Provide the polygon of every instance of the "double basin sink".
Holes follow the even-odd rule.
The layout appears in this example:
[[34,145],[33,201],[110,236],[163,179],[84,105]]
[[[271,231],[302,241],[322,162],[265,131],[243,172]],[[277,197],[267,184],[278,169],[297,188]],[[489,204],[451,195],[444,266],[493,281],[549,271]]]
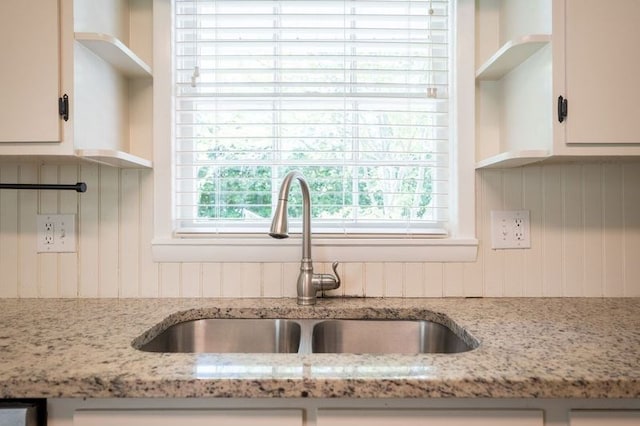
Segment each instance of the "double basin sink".
[[468,351],[478,346],[478,342],[468,336],[464,339],[457,335],[451,328],[436,322],[425,320],[369,320],[333,319],[327,320],[305,319],[196,319],[175,324],[167,328],[145,343],[133,345],[138,349],[146,352],[181,353],[335,353],[382,354],[456,353]]

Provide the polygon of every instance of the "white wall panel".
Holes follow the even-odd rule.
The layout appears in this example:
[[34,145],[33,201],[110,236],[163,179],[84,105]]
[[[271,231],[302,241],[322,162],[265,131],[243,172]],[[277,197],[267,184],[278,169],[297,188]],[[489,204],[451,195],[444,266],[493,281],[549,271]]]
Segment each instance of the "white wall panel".
[[261,283],[261,271],[260,264],[256,263],[226,263],[222,265],[222,286],[221,297],[260,297],[261,293],[260,289]]
[[164,263],[160,265],[159,281],[160,279],[160,292],[159,296],[168,298],[181,297],[181,288],[180,271],[181,267],[180,263]]
[[273,298],[282,297],[282,264],[274,263],[266,263],[262,265],[262,297]]
[[78,212],[78,235],[79,239],[78,243],[79,269],[79,297],[99,297],[99,282],[98,278],[99,266],[99,224],[100,220],[99,211],[100,188],[99,187],[99,166],[91,164],[83,164],[80,168],[80,179],[87,184],[87,192],[83,193],[81,197]]
[[[424,267],[424,263],[405,263],[405,274],[404,297],[424,297],[425,290]],[[347,283],[350,276],[346,276]]]
[[186,297],[193,298],[202,297],[202,264],[198,263],[183,263],[181,266],[180,277],[181,297]]
[[300,262],[296,263],[287,263],[283,264],[282,284],[283,294],[282,292],[283,297],[296,297],[297,293],[296,284],[300,268]]
[[384,264],[380,263],[365,263],[365,292],[366,296],[371,297],[380,297],[384,296],[385,281],[384,278]]
[[623,169],[624,183],[623,192],[624,206],[623,204],[624,224],[624,245],[624,251],[625,255],[624,264],[624,279],[625,285],[624,294],[628,296],[640,296],[640,266],[640,185],[640,167],[633,165],[625,165]]
[[236,297],[243,297],[242,286],[243,264],[237,263],[226,263],[222,265],[221,297]]
[[[58,254],[54,253],[43,253],[38,255],[38,293],[40,297],[47,298],[52,298],[58,296]],[[58,191],[38,191],[39,199],[39,214],[58,214]],[[39,174],[40,172],[39,180],[55,184],[58,183],[58,166],[47,165],[40,167]]]
[[424,297],[444,297],[444,263],[424,263],[425,279],[425,290]]
[[[563,296],[640,296],[640,176],[640,164],[598,163],[534,166],[511,170],[490,170],[479,172],[477,178],[477,229],[480,245],[477,262],[466,263],[340,263],[343,286],[331,294],[350,296],[389,297]],[[85,181],[90,189],[86,193],[0,190],[0,297],[295,297],[299,263],[154,263],[151,257],[153,177],[151,171],[119,170],[93,164],[71,165],[1,164],[0,180],[5,182],[44,183]],[[78,253],[36,254],[35,219],[37,213],[69,213],[78,215]],[[493,250],[490,246],[490,211],[524,209],[531,211],[531,250]],[[331,272],[330,263],[316,263],[316,271]]]
[[466,297],[479,297],[483,296],[482,275],[483,266],[480,260],[474,263],[465,263],[463,266],[463,295]]
[[140,199],[139,238],[140,249],[139,276],[140,297],[157,297],[159,293],[159,281],[158,283],[159,271],[158,264],[153,262],[151,251],[151,242],[153,238],[153,195],[154,191],[153,184],[153,176],[151,171],[140,171],[140,191],[139,195]]
[[[70,298],[78,296],[78,252],[74,253],[62,253],[58,254],[58,285],[59,293],[55,296],[60,297]],[[77,214],[78,208],[79,193],[72,191],[62,191],[58,193],[59,199],[59,214]],[[78,182],[78,173],[79,171],[77,167],[61,167],[59,170],[59,183],[72,184]],[[76,248],[78,236],[76,232]],[[76,215],[76,231],[77,229],[77,217]]]
[[523,169],[523,209],[530,211],[530,228],[531,248],[527,250],[524,259],[524,269],[523,273],[524,287],[524,292],[523,296],[536,297],[541,297],[543,293],[543,250],[542,245],[544,230],[542,219],[543,217],[543,178],[541,166],[528,167]]
[[384,297],[404,297],[404,269],[402,263],[386,263],[383,265],[384,283],[385,286],[384,291]]
[[119,254],[121,250],[126,255],[129,251],[129,246],[124,242],[120,245],[119,234],[120,217],[119,212],[119,169],[107,167],[101,167],[99,174],[99,191],[100,195],[99,200],[99,269],[98,273],[100,297],[119,297]]
[[[18,191],[14,190],[2,190],[0,193],[0,273],[2,277],[0,281],[0,297],[7,297],[9,298],[18,296],[19,268],[19,243],[18,214],[19,210],[18,195]],[[14,165],[3,165],[0,169],[0,181],[8,183],[18,182],[19,177],[18,172],[18,166]]]
[[[36,230],[37,198],[38,194],[32,190],[20,190],[18,196],[18,224],[17,222],[19,236],[18,245],[18,293],[19,297],[39,297],[37,281],[38,279],[38,257],[36,253]],[[38,171],[36,165],[22,165],[19,170],[19,183],[37,183],[38,179]]]
[[221,297],[221,279],[222,265],[219,263],[207,263],[202,265],[202,279],[203,297]]
[[[477,257],[476,262],[470,263],[465,263],[464,268],[464,278],[463,287],[464,295],[470,297],[481,297],[484,293],[484,272],[484,256],[483,247],[481,244]],[[476,192],[476,206],[483,206],[483,191],[480,190],[482,181],[480,178],[480,173],[477,172],[475,182],[478,189]],[[484,232],[483,214],[478,213],[475,218],[476,228],[476,232],[478,236],[482,236]],[[429,265],[431,264],[425,264],[425,267]],[[440,296],[442,296],[442,292],[440,292]],[[424,296],[428,296],[427,292]],[[482,210],[478,209],[479,213]]]
[[[505,250],[503,253],[503,295],[509,297],[520,297],[524,296],[525,274],[525,256],[529,250],[520,249],[518,250]],[[523,209],[523,169],[518,168],[503,171],[503,205],[510,210],[518,210]]]
[[563,193],[562,188],[562,166],[555,165],[544,168],[546,169],[543,176],[543,216],[542,218],[544,230],[542,237],[543,261],[543,296],[552,297],[557,297],[562,296],[563,246],[563,216],[562,211],[563,201],[562,197]]
[[[348,263],[346,264],[340,264],[338,268],[342,282],[341,286],[344,290],[344,295],[355,297],[363,297],[365,294],[365,278],[364,265],[361,263]],[[332,273],[331,267],[328,272]]]
[[604,254],[603,201],[603,177],[602,166],[591,164],[584,166],[583,171],[582,186],[584,193],[584,205],[583,209],[584,219],[584,250],[583,255],[585,260],[584,269],[584,276],[583,295],[589,297],[600,297],[604,295],[602,283],[604,276],[603,262]]
[[585,251],[584,224],[583,220],[584,214],[583,189],[582,182],[582,165],[568,165],[563,168],[563,202],[562,206],[563,214],[562,222],[563,238],[562,256],[563,260],[563,296],[575,297],[583,295],[583,290],[585,267],[584,255]]
[[504,252],[500,250],[495,250],[491,249],[491,210],[503,210],[503,172],[499,171],[489,170],[485,172],[480,180],[480,188],[475,189],[482,191],[482,196],[484,204],[476,207],[478,214],[482,215],[482,232],[479,236],[484,265],[483,270],[484,273],[483,278],[484,283],[483,290],[483,295],[490,297],[499,297],[503,295],[504,289],[504,272],[503,268],[504,256]]
[[464,297],[464,265],[460,263],[444,263],[444,297]]
[[126,169],[121,172],[120,194],[119,237],[121,247],[118,259],[120,272],[119,293],[120,297],[137,297],[140,293],[139,279],[140,275],[140,216],[139,171],[131,169]]
[[603,197],[604,219],[604,250],[603,257],[605,272],[602,285],[604,286],[604,296],[613,297],[624,296],[624,256],[623,187],[624,183],[623,178],[622,169],[619,165],[613,164],[604,164],[603,174],[605,188]]
[[242,297],[256,298],[261,296],[261,290],[262,282],[261,277],[262,271],[260,263],[252,263],[250,264],[239,264],[242,272],[240,282],[242,290]]

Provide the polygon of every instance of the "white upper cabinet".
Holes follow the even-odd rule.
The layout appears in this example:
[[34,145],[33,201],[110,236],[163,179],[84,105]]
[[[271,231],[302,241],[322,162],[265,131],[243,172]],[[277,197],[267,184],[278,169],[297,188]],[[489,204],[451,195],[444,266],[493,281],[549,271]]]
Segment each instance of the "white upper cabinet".
[[[1,34],[12,43],[0,45],[2,56],[20,59],[19,63],[9,69],[2,66],[2,81],[11,87],[4,90],[4,103],[21,108],[0,120],[0,142],[30,142],[15,144],[0,144],[0,156],[13,156],[64,159],[80,159],[120,167],[147,168],[152,166],[152,18],[153,0],[30,0],[17,2],[3,2],[0,8]],[[58,113],[58,97],[67,95],[69,104],[69,120],[63,122]],[[26,59],[33,60],[33,64],[26,64]]]
[[2,65],[0,69],[0,83],[3,107],[0,116],[0,142],[59,142],[61,138],[61,119],[58,113],[58,99],[60,94],[60,36],[58,2],[49,0],[23,0],[19,1],[4,1],[0,7],[0,53],[2,57]]
[[566,142],[597,144],[603,143],[622,144],[640,144],[640,46],[640,0],[613,0],[606,2],[595,0],[566,0],[566,37],[565,41],[566,95],[568,102],[568,115],[566,123]]
[[640,3],[636,0],[613,0],[605,3],[592,0],[476,0],[476,151],[477,167],[515,167],[541,161],[559,161],[592,157],[640,156],[640,83],[637,78],[640,73],[640,50],[636,46],[640,39]]

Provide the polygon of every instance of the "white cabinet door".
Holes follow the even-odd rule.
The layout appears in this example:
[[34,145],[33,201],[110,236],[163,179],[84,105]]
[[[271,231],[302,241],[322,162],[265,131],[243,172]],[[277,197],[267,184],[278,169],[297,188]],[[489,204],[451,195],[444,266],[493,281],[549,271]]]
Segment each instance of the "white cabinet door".
[[610,143],[617,144],[640,143],[640,24],[640,0],[566,0],[565,33],[566,97],[568,101],[568,113],[566,123],[566,143]]
[[317,425],[322,426],[544,426],[543,412],[538,410],[319,410]]
[[570,418],[570,426],[599,426],[603,425],[610,426],[636,426],[640,425],[640,411],[634,410],[621,410],[617,411],[611,410],[584,411],[580,410],[571,411]]
[[209,426],[213,425],[218,426],[302,426],[302,411],[293,409],[289,410],[208,410],[197,409],[145,410],[79,410],[74,413],[73,426]]
[[60,82],[60,51],[59,0],[21,0],[19,1],[3,1],[0,7],[0,55],[2,62],[0,69],[0,90],[2,102],[2,111],[0,115],[0,142],[52,142],[61,140],[61,126],[58,111],[58,102]]

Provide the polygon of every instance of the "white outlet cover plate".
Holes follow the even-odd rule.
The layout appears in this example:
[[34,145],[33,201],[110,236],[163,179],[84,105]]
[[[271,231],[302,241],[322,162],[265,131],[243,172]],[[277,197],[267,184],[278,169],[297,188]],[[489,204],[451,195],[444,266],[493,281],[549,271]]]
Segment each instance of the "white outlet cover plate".
[[491,227],[492,249],[525,249],[531,247],[530,232],[530,214],[529,210],[513,210],[509,211],[491,211]]
[[76,215],[72,214],[46,214],[42,215],[37,215],[37,253],[68,253],[77,251],[76,234]]

